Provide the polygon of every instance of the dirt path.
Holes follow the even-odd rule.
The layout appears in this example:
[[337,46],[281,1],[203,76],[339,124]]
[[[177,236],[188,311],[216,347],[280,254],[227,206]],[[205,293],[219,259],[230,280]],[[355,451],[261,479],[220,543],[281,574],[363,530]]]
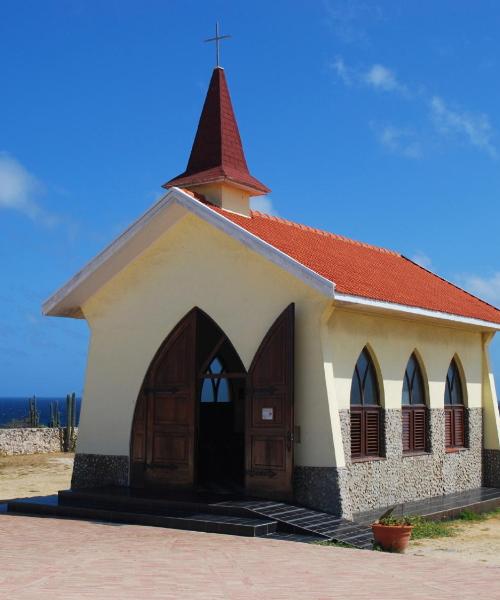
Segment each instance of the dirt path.
[[51,453],[47,454],[24,455],[0,457],[0,500],[42,495],[54,494],[59,490],[69,488],[71,479],[74,455],[67,453]]
[[433,539],[419,540],[412,542],[406,554],[411,555],[439,559],[440,562],[450,558],[461,560],[468,562],[474,561],[484,565],[500,566],[500,514],[484,521],[461,523],[456,526],[457,535],[452,537]]

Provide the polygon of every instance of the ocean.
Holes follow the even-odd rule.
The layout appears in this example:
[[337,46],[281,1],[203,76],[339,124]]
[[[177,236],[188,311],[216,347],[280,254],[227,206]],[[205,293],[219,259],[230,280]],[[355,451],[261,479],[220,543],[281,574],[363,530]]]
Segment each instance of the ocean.
[[[0,427],[5,427],[14,422],[20,422],[27,418],[29,414],[29,398],[25,397],[10,398],[4,397],[0,399]],[[51,398],[45,397],[37,397],[36,400],[37,409],[40,415],[40,425],[49,425],[51,415],[51,411],[50,407],[52,402],[57,402],[60,413],[60,420],[62,426],[66,425],[66,398],[56,397]],[[76,425],[78,425],[81,405],[81,398],[76,398]]]

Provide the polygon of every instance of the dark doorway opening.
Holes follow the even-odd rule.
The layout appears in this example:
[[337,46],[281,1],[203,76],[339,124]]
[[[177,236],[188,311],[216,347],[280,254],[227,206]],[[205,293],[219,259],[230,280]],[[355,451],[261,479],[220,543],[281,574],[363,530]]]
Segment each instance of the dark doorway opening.
[[197,338],[200,354],[198,362],[199,367],[199,382],[197,394],[198,418],[197,479],[202,486],[220,488],[229,491],[234,491],[242,488],[244,483],[245,445],[245,389],[246,373],[239,357],[229,340],[216,324],[203,313],[199,313]]

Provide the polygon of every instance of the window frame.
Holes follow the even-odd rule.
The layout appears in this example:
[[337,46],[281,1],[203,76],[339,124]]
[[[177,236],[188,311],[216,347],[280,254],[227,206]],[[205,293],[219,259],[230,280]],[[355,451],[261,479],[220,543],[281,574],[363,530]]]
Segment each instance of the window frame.
[[[201,376],[200,403],[204,406],[210,405],[231,404],[233,401],[232,392],[227,375],[226,369],[221,358],[216,355],[210,359],[210,361],[205,371]],[[210,389],[212,396],[212,400],[203,400],[203,388],[205,384],[210,384]],[[221,383],[227,388],[227,400],[222,400],[218,397],[221,389]],[[212,371],[212,365],[217,362],[220,366],[220,370],[216,371]]]
[[[382,457],[381,417],[382,413],[380,403],[380,386],[374,361],[366,346],[360,354],[356,362],[351,382],[350,421],[351,460],[358,461],[373,459]],[[366,384],[370,374],[374,384],[373,391],[375,398],[375,403],[365,403]],[[359,386],[360,398],[360,403],[352,403],[354,385]],[[360,374],[360,363],[363,358],[366,362],[365,372]],[[355,442],[358,448],[352,448]],[[372,434],[375,429],[375,435]]]
[[[426,398],[426,385],[423,370],[417,356],[414,351],[408,360],[405,370],[403,382],[402,403],[402,438],[403,454],[407,455],[427,453],[429,451],[428,442],[428,412]],[[417,401],[415,398],[415,384],[417,377],[420,383],[421,397]],[[405,383],[407,384],[409,403],[405,405],[403,402]],[[414,367],[411,377],[409,371],[410,366]],[[405,448],[405,436],[408,440],[408,444]],[[418,430],[422,432],[418,436]]]
[[[445,384],[444,407],[445,411],[444,417],[445,423],[445,451],[451,452],[467,448],[466,439],[466,418],[464,390],[464,383],[461,372],[455,357],[454,356],[446,373]],[[460,402],[453,402],[453,392],[457,381],[459,385]],[[451,370],[453,374],[450,382],[449,376]],[[461,425],[461,432],[458,430]],[[449,397],[450,401],[446,402]]]

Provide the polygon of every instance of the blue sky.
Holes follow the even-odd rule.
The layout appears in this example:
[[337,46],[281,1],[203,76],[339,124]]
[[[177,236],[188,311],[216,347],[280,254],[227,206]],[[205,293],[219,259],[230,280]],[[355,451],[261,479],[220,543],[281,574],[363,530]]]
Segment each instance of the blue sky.
[[[273,189],[266,207],[281,216],[399,251],[500,306],[499,202],[500,198],[500,6],[496,1],[386,2],[326,0],[182,1],[3,0],[0,6],[0,48],[2,80],[0,114],[0,395],[59,395],[82,390],[89,331],[84,321],[41,317],[40,303],[161,195],[160,185],[184,169],[214,61],[212,46],[201,42],[212,34],[216,18],[233,38],[223,43],[222,56],[251,172]],[[500,378],[500,340],[491,347],[496,375]]]

